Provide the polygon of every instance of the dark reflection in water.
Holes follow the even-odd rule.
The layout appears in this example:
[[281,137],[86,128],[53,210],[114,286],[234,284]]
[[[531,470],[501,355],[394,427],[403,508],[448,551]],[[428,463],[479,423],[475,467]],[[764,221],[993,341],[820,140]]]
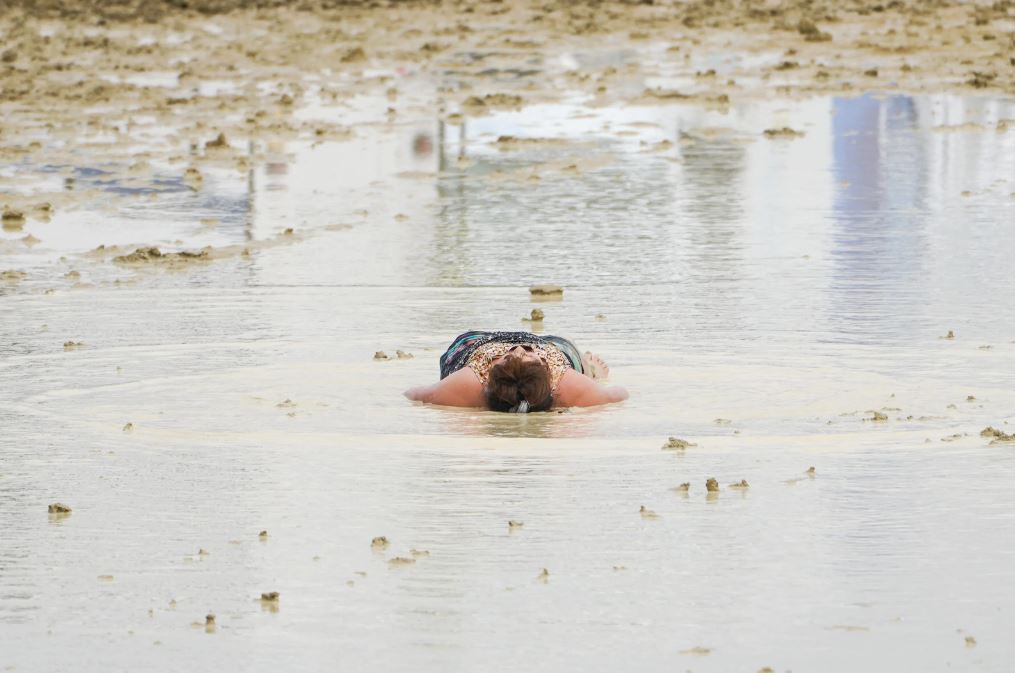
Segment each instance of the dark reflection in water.
[[877,97],[869,95],[855,98],[836,98],[833,102],[832,172],[837,185],[833,205],[833,217],[829,317],[835,333],[845,341],[880,339],[909,332],[901,327],[920,319],[919,307],[925,305],[927,201],[927,163],[926,135],[916,132],[920,124],[920,110],[912,97],[904,96]]

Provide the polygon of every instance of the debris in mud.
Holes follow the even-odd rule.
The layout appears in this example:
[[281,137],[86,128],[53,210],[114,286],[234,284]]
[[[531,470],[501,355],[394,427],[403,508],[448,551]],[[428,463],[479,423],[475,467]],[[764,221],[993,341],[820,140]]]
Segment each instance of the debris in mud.
[[139,264],[155,262],[170,262],[182,260],[194,261],[205,260],[209,259],[209,254],[207,250],[203,250],[195,252],[187,251],[183,251],[172,253],[164,253],[157,247],[151,246],[138,248],[133,252],[125,255],[121,255],[113,257],[113,262],[124,264]]
[[508,526],[509,532],[513,532],[519,530],[524,526],[524,522],[515,520],[508,520]]
[[997,72],[989,72],[973,71],[970,73],[970,77],[967,81],[967,84],[975,88],[988,88],[997,77]]
[[739,489],[743,490],[749,488],[749,484],[745,478],[740,481],[729,485],[729,488],[734,489]]
[[640,514],[643,519],[652,520],[658,519],[659,515],[655,512],[642,505],[639,510]]
[[978,349],[983,350],[988,350],[992,349],[992,346],[988,344],[984,344],[979,346]]
[[519,95],[500,93],[492,93],[482,97],[476,96],[471,96],[464,100],[461,106],[473,108],[498,107],[503,108],[517,108],[522,106],[524,99]]
[[816,476],[816,469],[813,465],[806,470],[805,474],[812,478]]
[[948,330],[947,334],[943,336],[939,337],[940,339],[953,340],[955,339],[955,335],[953,331],[954,330]]
[[682,450],[691,447],[697,446],[697,445],[686,440],[671,436],[661,448],[664,450]]
[[717,418],[713,421],[715,425],[723,426],[727,426],[732,424],[732,420],[723,418]]
[[296,407],[297,403],[293,402],[290,398],[287,398],[281,402],[276,404],[276,408],[289,408]]
[[545,583],[549,582],[550,574],[547,568],[543,568],[541,572],[537,577],[537,581]]
[[132,432],[134,429],[134,425],[132,422],[128,422],[123,426],[122,431],[126,433]]
[[421,558],[430,556],[430,552],[427,550],[412,548],[410,551],[410,555],[414,558]]
[[25,223],[25,216],[22,211],[14,209],[9,206],[5,205],[0,216],[0,220],[5,229],[14,229],[19,228]]
[[377,351],[373,356],[373,360],[386,360],[390,359],[388,355],[383,351]]
[[967,395],[966,401],[969,402],[975,401],[976,399],[977,398],[973,395]]
[[220,132],[215,139],[205,142],[205,149],[220,149],[229,147],[229,144],[224,133]]
[[372,539],[371,544],[372,549],[382,549],[386,548],[389,544],[388,539],[384,536],[377,536]]
[[706,656],[711,653],[711,649],[706,647],[700,646],[697,646],[681,651],[678,653],[682,655],[701,656]]
[[562,296],[564,291],[562,287],[555,285],[544,284],[529,287],[530,295],[537,297],[551,297]]
[[972,648],[976,646],[977,642],[974,636],[970,635],[966,635],[964,641],[967,648]]
[[82,347],[85,345],[83,342],[67,341],[63,344],[64,351],[77,349]]
[[203,183],[203,176],[197,168],[190,167],[185,170],[183,177],[183,182],[191,189],[197,191]]
[[415,564],[417,559],[405,557],[397,556],[392,558],[387,563],[392,566],[402,566]]
[[672,488],[673,491],[680,493],[688,493],[690,489],[690,482],[684,482],[677,486]]
[[367,57],[365,51],[360,47],[355,47],[347,51],[341,56],[340,61],[343,63],[358,63],[366,60]]
[[981,437],[992,438],[991,444],[1006,442],[1015,442],[1015,434],[1006,433],[989,425],[980,432]]
[[270,592],[263,592],[260,597],[261,601],[268,602],[273,602],[278,603],[280,595],[278,591],[272,591]]
[[594,319],[597,321],[605,321],[607,320],[607,316],[605,314],[599,313],[595,315]]
[[405,351],[400,350],[396,350],[396,358],[402,360],[411,359],[415,358],[413,354]]
[[872,414],[872,418],[865,418],[864,421],[882,422],[888,420],[888,416],[880,411],[874,410],[868,410],[868,413]]
[[833,37],[828,33],[820,31],[814,22],[808,19],[801,19],[797,26],[797,31],[804,36],[805,40],[809,42],[821,42],[830,41]]
[[214,613],[207,613],[205,620],[205,628],[206,632],[210,633],[215,631],[216,625],[216,618]]
[[714,493],[719,491],[720,489],[718,482],[715,478],[709,478],[706,482],[706,489],[708,493]]
[[789,139],[802,137],[805,135],[803,132],[795,130],[789,127],[783,127],[779,128],[770,128],[763,131],[763,135],[767,138],[772,139],[777,139],[782,138]]
[[542,310],[537,308],[533,308],[530,313],[530,317],[523,317],[521,321],[528,322],[540,322],[544,320],[545,315]]
[[73,511],[70,507],[58,502],[48,505],[48,512],[51,514],[67,514]]
[[680,100],[689,99],[691,96],[675,90],[665,89],[658,87],[654,88],[646,88],[643,93],[643,98],[669,101],[672,100]]
[[258,533],[259,540],[264,541],[268,539],[269,535],[267,530],[263,530]]

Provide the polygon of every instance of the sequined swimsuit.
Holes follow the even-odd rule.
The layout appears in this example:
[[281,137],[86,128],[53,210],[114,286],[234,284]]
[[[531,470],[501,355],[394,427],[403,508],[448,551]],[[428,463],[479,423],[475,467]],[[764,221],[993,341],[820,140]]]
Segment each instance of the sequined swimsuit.
[[487,382],[490,368],[493,361],[515,346],[522,344],[532,345],[536,352],[547,364],[550,372],[551,388],[554,392],[567,369],[573,369],[579,373],[584,373],[580,354],[575,345],[565,338],[550,335],[542,336],[524,332],[500,332],[470,331],[456,337],[440,359],[441,379],[466,366],[475,372],[484,386]]
[[[519,345],[512,343],[490,342],[475,349],[465,364],[475,372],[482,385],[486,387],[489,377],[489,371],[493,363],[500,357]],[[543,344],[533,343],[534,353],[546,363],[549,371],[551,392],[555,393],[562,377],[567,369],[572,369],[569,361],[560,348],[552,344]]]

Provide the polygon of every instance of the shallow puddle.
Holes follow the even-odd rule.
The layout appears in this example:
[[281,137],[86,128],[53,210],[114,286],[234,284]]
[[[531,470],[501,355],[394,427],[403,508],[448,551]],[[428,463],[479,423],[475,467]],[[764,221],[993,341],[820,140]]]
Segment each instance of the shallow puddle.
[[[1015,609],[1015,534],[1011,525],[1015,444],[991,443],[978,432],[1015,421],[1015,281],[1015,133],[998,125],[1015,117],[1015,100],[946,96],[871,95],[764,101],[713,107],[660,100],[622,106],[578,95],[479,115],[434,108],[435,82],[408,73],[394,120],[386,96],[358,96],[337,107],[318,99],[296,113],[304,119],[356,124],[353,133],[284,143],[235,141],[227,157],[199,163],[200,185],[155,151],[168,131],[155,119],[114,152],[77,148],[7,164],[0,173],[9,192],[24,194],[61,180],[67,195],[52,213],[0,231],[0,271],[23,271],[0,282],[0,623],[6,642],[0,662],[27,671],[59,670],[74,651],[77,669],[146,668],[156,655],[178,667],[260,670],[372,662],[370,670],[759,670],[1008,670],[1013,652],[1006,614]],[[602,354],[632,398],[617,407],[521,417],[411,405],[400,391],[437,378],[437,356],[457,333],[474,328],[528,329],[529,284],[563,285],[563,300],[541,303],[544,330]],[[126,264],[112,261],[142,245],[170,252],[210,247],[210,259]],[[670,435],[697,443],[681,451],[660,450]],[[374,361],[375,350],[414,354],[413,359]],[[45,507],[59,501],[73,510],[56,518]],[[638,86],[672,86],[664,76]]]

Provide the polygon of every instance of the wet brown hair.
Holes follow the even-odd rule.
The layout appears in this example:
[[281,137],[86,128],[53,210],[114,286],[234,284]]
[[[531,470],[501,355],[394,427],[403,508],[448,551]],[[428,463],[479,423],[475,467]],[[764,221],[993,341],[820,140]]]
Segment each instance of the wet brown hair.
[[508,357],[490,367],[486,395],[489,408],[494,411],[510,411],[522,401],[528,402],[529,411],[548,411],[553,403],[551,392],[549,371],[545,363]]

